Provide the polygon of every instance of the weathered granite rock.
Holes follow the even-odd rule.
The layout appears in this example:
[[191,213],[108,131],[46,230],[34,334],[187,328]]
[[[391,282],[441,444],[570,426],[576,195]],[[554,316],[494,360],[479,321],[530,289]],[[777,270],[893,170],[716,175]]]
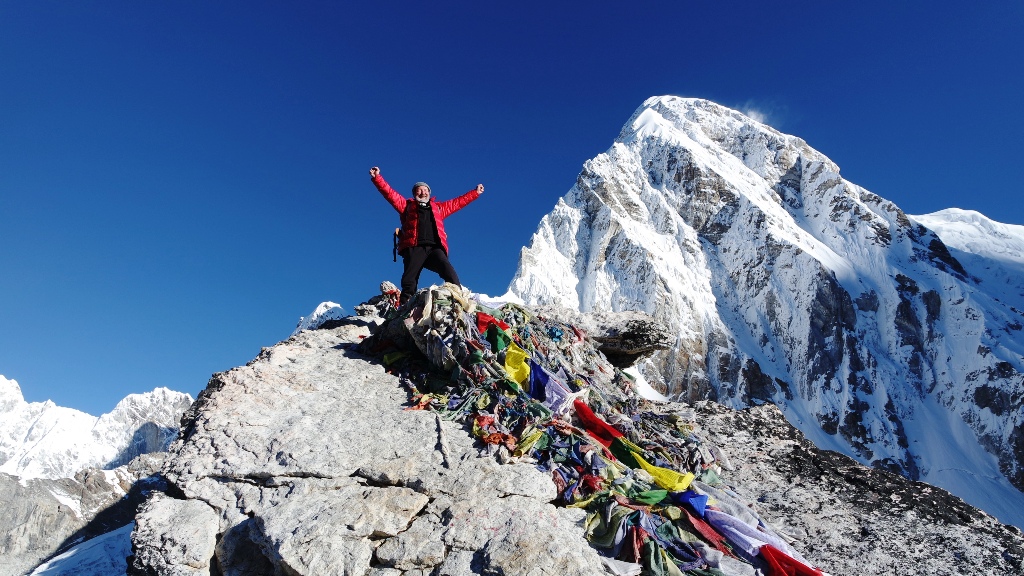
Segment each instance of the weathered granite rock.
[[599,349],[606,357],[611,364],[621,369],[629,367],[661,350],[667,350],[674,344],[675,338],[666,324],[645,313],[636,311],[597,311],[589,313],[583,313],[564,307],[553,305],[536,306],[532,309],[540,315],[564,321],[584,330],[597,344]]
[[[219,541],[206,558],[221,574],[417,574],[530,573],[599,574],[604,572],[600,558],[584,539],[581,512],[551,506],[556,490],[550,479],[529,463],[500,464],[474,447],[473,439],[460,426],[424,411],[403,411],[408,395],[380,364],[349,349],[367,333],[367,321],[356,318],[336,328],[303,332],[263,352],[252,363],[215,376],[183,422],[183,437],[173,445],[163,472],[182,501],[199,501],[217,512]],[[143,522],[153,514],[147,509],[132,537],[136,557],[149,550],[167,550],[145,565],[135,562],[132,574],[149,574],[153,565],[162,573],[188,574],[194,563],[176,556],[161,543],[184,541],[185,522]]]
[[[139,542],[146,542],[143,546],[133,547],[133,556],[130,569],[135,573],[156,576],[197,576],[210,574],[210,561],[213,556],[219,525],[218,516],[211,507],[198,500],[180,500],[161,495],[156,495],[148,501],[138,515],[133,533]],[[175,526],[175,530],[169,533],[164,529],[168,526]]]

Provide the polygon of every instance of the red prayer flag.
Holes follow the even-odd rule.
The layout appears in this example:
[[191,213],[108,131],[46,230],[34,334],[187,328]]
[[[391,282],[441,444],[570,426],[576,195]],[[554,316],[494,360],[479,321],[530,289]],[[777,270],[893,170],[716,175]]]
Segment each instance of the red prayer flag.
[[823,576],[821,570],[810,567],[793,558],[769,544],[764,544],[759,549],[759,553],[766,565],[766,571],[769,576]]

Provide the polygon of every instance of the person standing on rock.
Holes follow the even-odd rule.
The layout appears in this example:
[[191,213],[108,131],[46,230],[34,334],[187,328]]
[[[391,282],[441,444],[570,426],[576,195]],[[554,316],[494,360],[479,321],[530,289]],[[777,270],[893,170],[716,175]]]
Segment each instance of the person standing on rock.
[[378,167],[374,167],[369,170],[373,184],[389,203],[399,212],[401,225],[399,236],[398,252],[402,255],[404,268],[401,283],[400,304],[404,305],[416,291],[421,272],[425,268],[436,273],[446,282],[461,285],[458,275],[448,259],[447,236],[442,222],[445,218],[477,199],[484,191],[484,186],[479,184],[472,190],[454,199],[438,202],[431,200],[431,188],[424,182],[418,182],[413,185],[412,198],[406,198],[394,190],[383,178]]

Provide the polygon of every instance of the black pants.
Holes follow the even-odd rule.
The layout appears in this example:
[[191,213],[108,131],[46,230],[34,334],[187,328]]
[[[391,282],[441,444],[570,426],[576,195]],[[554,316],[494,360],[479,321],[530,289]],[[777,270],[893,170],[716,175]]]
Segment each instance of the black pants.
[[400,302],[403,304],[415,294],[421,272],[425,268],[438,274],[443,280],[454,284],[461,285],[458,275],[448,260],[446,252],[439,246],[417,246],[406,249],[403,253],[404,272],[401,281],[401,291]]

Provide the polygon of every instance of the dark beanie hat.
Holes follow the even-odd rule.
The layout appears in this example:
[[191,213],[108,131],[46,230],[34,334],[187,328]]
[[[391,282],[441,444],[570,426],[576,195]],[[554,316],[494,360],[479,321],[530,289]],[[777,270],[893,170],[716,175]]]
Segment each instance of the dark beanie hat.
[[424,182],[417,182],[413,185],[412,189],[414,193],[417,187],[423,186],[427,188],[429,192],[430,190],[430,186]]

